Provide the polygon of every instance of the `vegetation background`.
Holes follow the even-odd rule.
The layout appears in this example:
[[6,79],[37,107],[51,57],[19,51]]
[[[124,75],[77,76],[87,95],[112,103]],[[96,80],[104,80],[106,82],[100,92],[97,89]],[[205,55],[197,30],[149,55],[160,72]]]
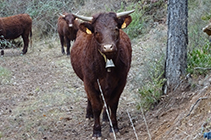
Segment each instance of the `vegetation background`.
[[[135,13],[131,14],[133,21],[128,28],[124,30],[131,39],[133,47],[133,61],[131,71],[128,78],[127,92],[132,92],[137,94],[132,94],[133,98],[128,101],[133,104],[136,108],[133,109],[142,109],[146,112],[153,109],[162,102],[164,97],[162,90],[162,86],[165,79],[163,78],[165,58],[165,52],[167,37],[166,19],[167,11],[167,0],[106,0],[102,1],[94,0],[68,0],[60,1],[54,0],[50,1],[44,0],[0,0],[0,17],[4,17],[22,13],[27,13],[33,18],[33,50],[36,52],[46,51],[49,56],[55,55],[54,49],[60,52],[58,35],[56,29],[57,20],[60,14],[66,11],[80,14],[90,16],[95,13],[105,11],[112,11],[119,12],[127,10],[135,9]],[[210,72],[209,70],[211,66],[210,43],[206,34],[202,32],[202,28],[208,23],[211,16],[211,5],[210,0],[189,0],[189,7],[188,30],[189,34],[188,55],[188,62],[187,75],[191,75],[189,82],[191,86],[190,90],[196,90],[204,86],[202,78],[209,79]],[[63,107],[64,102],[66,102],[65,98],[70,99],[73,95],[69,98],[69,93],[74,93],[79,90],[81,93],[81,88],[69,91],[65,89],[68,87],[73,88],[61,82],[64,86],[58,85],[63,88],[62,91],[54,91],[53,97],[49,94],[38,96],[37,93],[41,93],[41,86],[34,87],[33,91],[36,95],[36,99],[31,106],[24,103],[20,105],[27,107],[24,111],[37,110],[41,108],[48,112],[52,112],[58,117],[64,114],[58,112],[66,110],[64,108],[56,109],[51,108],[56,106],[54,102]],[[13,82],[14,74],[15,72],[9,69],[4,59],[1,57],[0,70],[0,90],[1,96],[0,104],[3,106],[6,99],[3,98],[7,92],[4,89]],[[35,126],[41,123],[41,118],[46,115],[41,111],[38,117],[30,119],[26,117],[22,120],[18,115],[23,115],[22,108],[18,105],[19,109],[13,109],[13,119],[19,118],[18,123],[22,125],[22,121],[24,122],[25,129],[21,128],[27,132],[35,129]],[[6,126],[5,130],[0,129],[0,139],[6,139],[5,136],[9,137],[6,131],[11,132],[10,127],[6,124],[1,124],[2,128]],[[70,65],[64,64],[70,62],[59,57],[59,60],[54,59],[57,67],[62,66],[70,69]],[[39,127],[37,131],[43,133],[48,130],[51,124],[47,124],[48,118],[44,123],[46,127]],[[26,134],[17,138],[39,138],[29,133],[31,137]],[[7,108],[0,107],[2,114],[8,117],[5,113],[5,110],[11,110]],[[40,123],[29,123],[27,119],[31,121],[37,119]],[[79,105],[75,102],[82,98],[76,96],[74,104]],[[206,130],[210,129],[211,124],[208,124]],[[40,104],[49,104],[49,108]],[[17,46],[16,42],[12,42],[13,46]],[[68,79],[61,76],[67,83]],[[72,85],[76,86],[81,86],[80,81],[79,84]],[[24,59],[23,63],[30,63]],[[135,124],[136,117],[132,118]],[[63,127],[59,124],[56,128]],[[0,45],[6,42],[0,41]],[[62,98],[63,99],[58,99],[57,95]],[[55,121],[55,117],[50,119]],[[45,69],[44,64],[41,68]],[[199,129],[194,132],[198,133]],[[37,52],[36,56],[40,56]],[[16,62],[21,66],[20,62]],[[17,79],[17,81],[21,81],[21,79]],[[78,111],[76,108],[72,110]],[[209,123],[210,118],[207,118]],[[36,59],[34,61],[38,63]],[[46,90],[44,93],[48,93]],[[128,96],[122,96],[126,98]],[[136,111],[140,113],[140,110]],[[34,111],[29,113],[34,113]]]

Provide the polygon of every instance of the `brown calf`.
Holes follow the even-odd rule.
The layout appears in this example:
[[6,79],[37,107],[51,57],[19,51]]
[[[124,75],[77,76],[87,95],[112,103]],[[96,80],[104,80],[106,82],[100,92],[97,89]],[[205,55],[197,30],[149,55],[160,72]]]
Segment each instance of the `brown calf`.
[[79,24],[77,20],[76,19],[75,21],[76,17],[69,13],[65,13],[59,17],[58,20],[57,26],[57,30],[59,34],[61,46],[62,53],[65,54],[64,46],[64,42],[66,42],[67,49],[66,50],[68,56],[70,53],[70,45],[71,47],[70,41],[75,41],[76,37],[76,36],[78,29]]
[[[107,13],[101,13],[96,15],[92,17],[75,16],[89,22],[81,23],[79,27],[81,31],[79,31],[75,42],[71,50],[71,60],[72,66],[75,72],[80,79],[83,80],[85,88],[88,98],[88,103],[86,113],[86,118],[94,117],[93,137],[97,138],[102,136],[101,135],[100,115],[103,108],[103,104],[102,99],[100,95],[99,85],[96,83],[98,78],[106,101],[106,103],[110,110],[110,115],[115,132],[119,131],[117,123],[116,114],[119,98],[125,86],[128,72],[130,68],[131,60],[131,55],[132,51],[131,44],[129,37],[120,29],[126,27],[130,24],[132,20],[129,15],[134,10],[120,13],[115,13],[111,12]],[[103,116],[103,120],[107,120],[107,116],[104,110]]]
[[24,55],[27,52],[29,40],[29,35],[31,38],[32,34],[32,21],[31,17],[27,14],[18,14],[20,15],[16,15],[8,17],[4,17],[0,18],[0,39],[15,39],[19,37],[20,36],[22,36],[24,44],[24,46],[22,52]]

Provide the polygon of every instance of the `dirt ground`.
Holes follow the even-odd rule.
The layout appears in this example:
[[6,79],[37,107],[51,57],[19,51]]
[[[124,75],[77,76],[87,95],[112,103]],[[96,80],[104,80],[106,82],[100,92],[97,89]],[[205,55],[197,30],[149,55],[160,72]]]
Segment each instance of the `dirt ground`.
[[[65,140],[63,139],[80,140],[91,139],[93,120],[85,120],[85,112],[87,100],[82,81],[76,76],[72,69],[69,56],[62,55],[60,48],[59,42],[53,39],[45,41],[33,41],[33,46],[26,55],[20,55],[21,49],[6,49],[4,57],[0,57],[0,67],[4,68],[8,71],[9,75],[0,79],[0,140],[39,140],[43,139],[54,140]],[[142,140],[199,140],[203,139],[203,132],[207,132],[211,130],[211,85],[210,87],[211,77],[207,77],[196,82],[197,88],[190,90],[181,89],[181,92],[173,93],[163,96],[162,100],[154,109],[142,114],[141,110],[136,110],[136,101],[135,97],[138,87],[134,84],[134,80],[137,75],[138,66],[141,65],[140,61],[143,56],[141,46],[144,45],[144,41],[133,45],[133,60],[131,69],[128,78],[127,85],[121,97],[117,114],[120,131],[120,135],[116,136],[118,140],[133,140],[137,139]],[[113,139],[109,134],[109,123],[102,123],[102,139]],[[131,120],[135,128],[135,131],[132,126]]]

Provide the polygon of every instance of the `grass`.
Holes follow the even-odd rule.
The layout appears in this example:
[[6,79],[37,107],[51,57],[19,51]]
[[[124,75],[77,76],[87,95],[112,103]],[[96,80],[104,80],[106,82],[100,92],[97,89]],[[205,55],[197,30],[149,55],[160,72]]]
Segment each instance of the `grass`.
[[187,72],[194,75],[194,76],[203,75],[205,76],[206,74],[210,73],[211,67],[211,46],[209,41],[207,40],[205,40],[206,44],[202,46],[195,48],[191,51],[188,54],[188,60],[187,58],[188,65]]
[[147,71],[145,75],[149,76],[145,78],[142,82],[142,84],[141,89],[140,87],[138,94],[139,92],[138,97],[141,100],[138,100],[137,107],[139,110],[141,107],[145,110],[148,110],[153,108],[155,104],[156,105],[159,102],[160,98],[163,93],[162,91],[162,87],[165,81],[166,81],[163,76],[164,72],[163,64],[164,56],[162,58],[161,56],[159,60],[151,61],[149,65],[148,63],[148,69],[145,70]]
[[[115,12],[119,12],[127,10],[135,10],[134,13],[130,14],[132,18],[132,22],[130,24],[128,28],[124,29],[124,30],[128,35],[130,38],[131,39],[137,38],[138,37],[149,32],[150,30],[154,25],[153,26],[154,22],[158,19],[161,19],[166,16],[166,12],[165,10],[167,9],[166,4],[163,0],[159,0],[153,4],[148,2],[147,4],[144,0],[136,2],[132,3],[130,3],[127,7],[122,1],[121,3],[121,8]],[[156,9],[158,10],[155,10]]]
[[211,67],[211,63],[210,59],[211,57],[210,53],[211,53],[210,49],[211,49],[210,43],[207,36],[202,30],[202,28],[206,26],[209,22],[209,18],[211,18],[211,12],[210,8],[211,4],[209,0],[202,0],[204,1],[199,0],[195,0],[193,1],[189,1],[189,18],[188,29],[189,35],[188,33],[189,38],[188,51],[187,65],[188,65],[187,69],[187,73],[189,73],[195,76],[196,77],[201,75],[205,76],[210,73],[209,68]]
[[206,26],[209,23],[208,18],[209,16],[210,18],[211,10],[210,11],[211,4],[209,0],[202,0],[204,1],[198,0],[192,0],[194,1],[189,1],[189,10],[188,27],[188,40],[189,38],[188,50],[189,52],[195,48],[200,48],[200,47],[205,45],[206,44],[207,36],[202,30],[202,28]]
[[4,84],[9,83],[12,75],[10,71],[8,69],[1,66],[0,67],[0,84]]
[[[60,117],[61,118],[66,116],[66,112],[62,107],[67,101],[67,99],[70,99],[70,96],[64,94],[59,92],[52,92],[54,93],[49,93],[43,94],[40,96],[36,98],[29,99],[29,100],[22,103],[14,109],[13,110],[12,109],[13,115],[8,117],[8,121],[9,121],[11,126],[15,127],[15,131],[18,127],[21,131],[22,135],[17,135],[16,138],[19,139],[23,139],[27,137],[27,135],[35,139],[40,139],[38,138],[37,137],[38,133],[42,133],[51,129],[53,121],[55,123],[60,121]],[[3,129],[10,131],[10,127],[6,128]],[[1,134],[3,135],[7,135],[6,132],[5,134]]]

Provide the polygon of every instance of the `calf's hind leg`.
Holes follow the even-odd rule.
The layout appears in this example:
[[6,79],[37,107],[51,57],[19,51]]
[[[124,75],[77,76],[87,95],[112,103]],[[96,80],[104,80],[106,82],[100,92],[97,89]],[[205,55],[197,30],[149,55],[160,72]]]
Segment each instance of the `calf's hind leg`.
[[24,44],[23,51],[22,49],[22,54],[26,54],[27,52],[29,40],[28,36],[29,38],[29,34],[26,34],[22,35],[22,36]]

